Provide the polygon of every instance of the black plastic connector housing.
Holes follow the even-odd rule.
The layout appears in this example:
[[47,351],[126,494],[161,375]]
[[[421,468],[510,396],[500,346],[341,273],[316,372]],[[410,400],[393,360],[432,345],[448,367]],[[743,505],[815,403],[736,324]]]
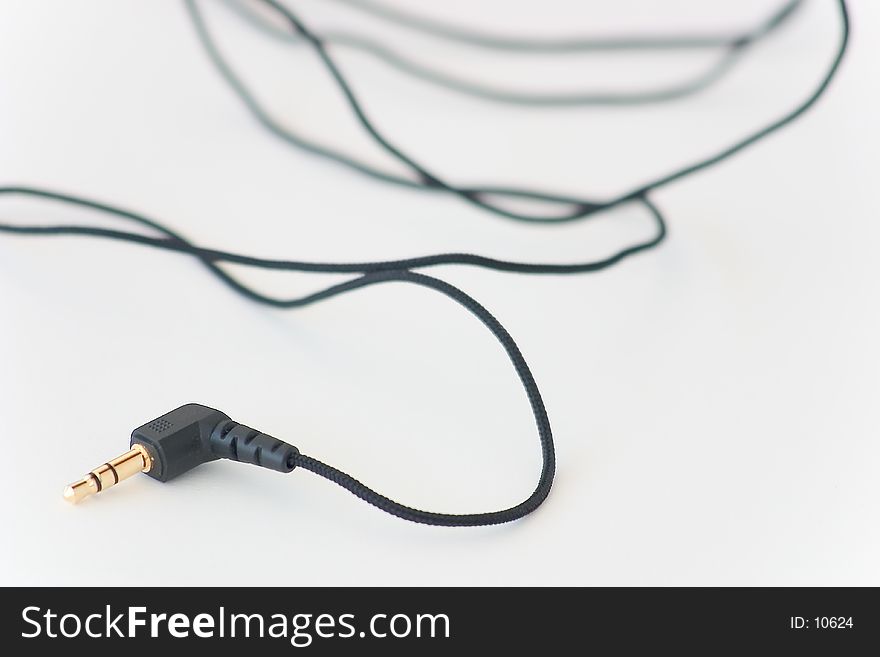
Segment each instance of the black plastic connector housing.
[[131,445],[139,444],[146,448],[152,459],[152,466],[146,474],[160,481],[168,481],[201,464],[222,458],[243,462],[282,472],[289,472],[294,469],[299,452],[296,447],[231,420],[227,415],[219,411],[199,404],[191,403],[180,407],[153,420],[134,430],[131,437]]

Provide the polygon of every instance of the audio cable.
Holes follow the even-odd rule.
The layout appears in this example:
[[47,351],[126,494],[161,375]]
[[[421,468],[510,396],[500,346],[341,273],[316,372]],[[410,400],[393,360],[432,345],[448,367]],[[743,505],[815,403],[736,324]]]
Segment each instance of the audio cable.
[[[128,452],[98,467],[65,489],[64,498],[76,503],[140,472],[165,482],[203,463],[224,458],[287,473],[298,467],[322,476],[382,510],[406,520],[432,525],[453,526],[491,525],[513,521],[535,510],[549,495],[555,472],[555,455],[550,423],[537,385],[514,339],[488,310],[462,290],[421,270],[440,265],[455,264],[523,274],[569,274],[597,272],[659,245],[666,236],[666,220],[649,196],[651,192],[731,157],[801,117],[823,95],[840,67],[849,41],[850,24],[845,0],[836,0],[841,20],[841,40],[830,66],[815,89],[791,111],[718,152],[607,201],[585,200],[518,188],[458,186],[442,179],[395,145],[373,125],[332,56],[322,35],[312,32],[298,16],[276,0],[256,0],[284,18],[295,36],[314,49],[361,125],[376,143],[410,169],[416,180],[390,175],[345,155],[278,129],[225,64],[200,17],[194,0],[185,0],[201,39],[215,64],[264,126],[295,145],[391,183],[452,194],[491,213],[515,220],[552,223],[577,220],[626,203],[639,204],[649,213],[656,227],[654,235],[599,260],[570,263],[534,263],[500,259],[469,253],[445,253],[376,262],[334,263],[268,259],[200,246],[160,222],[124,208],[73,195],[23,185],[0,187],[0,196],[24,196],[86,208],[158,233],[154,236],[135,231],[76,224],[30,225],[0,223],[0,232],[20,236],[87,236],[136,244],[193,256],[225,285],[254,302],[278,308],[297,308],[380,283],[408,283],[438,292],[465,308],[487,328],[507,355],[523,387],[535,422],[543,462],[535,490],[519,504],[502,510],[464,514],[446,514],[415,509],[385,497],[344,472],[300,452],[298,448],[231,419],[223,412],[198,404],[186,404],[133,430]],[[226,263],[270,270],[353,275],[350,279],[294,299],[268,296],[242,282],[224,269]],[[451,39],[495,48],[553,50],[551,43],[497,39],[428,22],[361,0],[337,0],[409,25],[413,29],[431,30]],[[494,204],[492,198],[544,199],[570,208],[563,214],[546,216],[522,214]],[[771,32],[801,3],[788,2],[775,17],[748,37],[726,41],[722,38],[690,38],[693,47],[758,39]],[[596,41],[569,39],[558,42],[561,52]],[[664,39],[645,39],[635,46],[669,47]],[[624,39],[614,43],[633,46]]]

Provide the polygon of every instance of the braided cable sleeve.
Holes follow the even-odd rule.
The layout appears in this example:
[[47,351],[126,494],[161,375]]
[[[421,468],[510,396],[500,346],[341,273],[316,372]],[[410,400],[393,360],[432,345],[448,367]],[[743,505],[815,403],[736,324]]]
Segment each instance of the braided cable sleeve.
[[432,289],[454,300],[473,314],[487,327],[506,352],[524,388],[536,422],[542,457],[542,468],[538,483],[531,495],[519,504],[502,510],[469,514],[450,514],[425,511],[406,506],[378,493],[347,473],[307,455],[299,454],[294,457],[296,465],[338,484],[361,499],[388,513],[413,522],[442,526],[471,526],[499,524],[514,521],[534,511],[548,497],[555,472],[555,452],[549,419],[536,383],[528,366],[513,338],[495,317],[477,301],[458,288],[437,278],[414,272],[403,270],[370,273],[357,280],[360,286],[392,281],[407,282]]

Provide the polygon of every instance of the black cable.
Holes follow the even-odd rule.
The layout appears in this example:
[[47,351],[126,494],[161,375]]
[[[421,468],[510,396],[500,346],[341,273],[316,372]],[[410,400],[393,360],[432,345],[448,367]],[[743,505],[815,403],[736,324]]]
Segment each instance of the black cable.
[[[319,36],[325,44],[349,48],[369,55],[418,80],[439,86],[458,93],[497,103],[537,107],[581,107],[590,105],[615,106],[630,106],[672,101],[694,94],[707,88],[732,69],[747,49],[787,22],[804,0],[790,0],[755,28],[740,35],[716,37],[671,36],[667,37],[629,37],[564,39],[551,41],[505,40],[499,43],[496,38],[469,33],[466,44],[478,43],[487,48],[499,48],[529,53],[542,52],[559,53],[600,52],[611,50],[675,50],[701,48],[723,49],[722,56],[706,70],[689,79],[664,87],[635,92],[589,91],[560,93],[531,93],[506,90],[464,79],[417,62],[393,50],[383,43],[358,34],[341,31],[324,31]],[[225,0],[225,5],[234,11],[249,24],[272,38],[294,45],[307,43],[295,33],[279,29],[249,8],[252,3],[239,0]],[[417,24],[421,28],[431,25],[441,32],[428,32],[440,37],[448,27],[421,20]],[[188,6],[195,21],[203,23],[203,19],[191,2]],[[376,12],[378,5],[351,5],[370,13]],[[217,67],[227,75],[233,70],[224,58],[224,64]],[[383,8],[376,16],[390,19]],[[219,49],[210,37],[211,48],[219,54]]]
[[[137,213],[89,199],[31,187],[18,186],[14,187],[0,187],[0,196],[19,195],[63,202],[99,211],[120,218],[129,220],[159,231],[167,237],[152,237],[138,233],[80,225],[59,225],[25,226],[0,223],[0,231],[27,235],[85,235],[124,240],[194,255],[217,272],[216,261],[268,269],[320,273],[362,273],[406,269],[418,269],[443,265],[465,265],[506,272],[530,274],[571,274],[596,272],[618,263],[626,258],[650,249],[661,243],[667,235],[666,222],[657,208],[646,196],[634,199],[648,209],[656,227],[656,233],[647,240],[622,249],[610,256],[598,260],[575,263],[534,263],[505,260],[469,253],[445,253],[397,260],[333,263],[270,259],[248,256],[227,251],[196,246],[168,227]],[[301,305],[295,300],[271,300],[272,305],[281,306]],[[228,284],[232,278],[220,269],[219,273]],[[234,286],[241,291],[243,286],[237,282]]]
[[510,508],[492,512],[468,514],[451,514],[423,511],[400,504],[372,490],[353,477],[335,468],[303,454],[297,454],[295,458],[297,465],[330,480],[348,490],[360,498],[386,512],[410,521],[432,525],[453,526],[470,526],[500,524],[519,519],[536,509],[545,499],[550,491],[555,471],[555,453],[549,420],[540,393],[527,364],[513,338],[491,313],[471,297],[459,289],[441,280],[406,270],[396,271],[391,270],[370,273],[348,284],[344,291],[388,281],[403,281],[433,289],[456,301],[479,319],[497,339],[509,357],[526,392],[535,420],[541,448],[542,468],[537,487],[524,501]]
[[[275,11],[289,23],[292,30],[310,44],[335,82],[360,125],[377,145],[412,171],[417,177],[416,181],[385,172],[338,151],[323,146],[293,133],[274,121],[231,69],[214,42],[193,0],[185,0],[198,35],[208,54],[220,73],[265,128],[277,136],[307,151],[338,162],[382,181],[408,187],[448,192],[499,216],[527,222],[563,222],[576,220],[640,197],[649,191],[718,163],[783,127],[801,115],[819,99],[836,73],[847,47],[849,38],[849,19],[844,0],[837,0],[841,16],[842,35],[840,45],[832,63],[819,85],[804,101],[778,119],[715,154],[604,202],[588,199],[580,199],[521,188],[507,188],[499,186],[477,187],[458,186],[441,179],[389,141],[373,124],[365,113],[352,89],[319,35],[312,33],[292,11],[276,0],[255,0]],[[559,215],[539,216],[515,212],[493,204],[485,200],[492,197],[512,197],[559,203],[573,208],[569,212]]]
[[592,36],[559,37],[542,39],[528,38],[519,38],[483,33],[427,18],[370,0],[335,0],[338,4],[342,4],[377,18],[383,19],[402,27],[438,38],[478,48],[531,54],[540,53],[567,54],[593,51],[702,49],[724,47],[736,47],[746,41],[755,41],[785,22],[802,4],[803,0],[788,0],[756,29],[744,34],[730,35],[699,35],[689,34],[654,36],[643,35],[602,37]]
[[[555,471],[555,454],[549,419],[536,383],[514,339],[494,316],[474,299],[458,288],[442,280],[405,269],[388,268],[391,263],[371,263],[379,266],[368,270],[361,276],[300,298],[285,300],[271,299],[252,290],[216,266],[215,261],[222,260],[255,267],[303,271],[293,263],[255,258],[198,248],[170,229],[141,215],[93,201],[42,190],[0,187],[0,195],[19,194],[70,203],[127,219],[164,233],[167,238],[151,238],[144,235],[85,226],[20,226],[0,224],[0,232],[28,235],[86,235],[134,243],[193,255],[198,258],[216,275],[238,292],[255,301],[278,307],[300,307],[355,290],[381,283],[397,281],[410,283],[435,290],[455,301],[477,317],[489,330],[506,352],[523,386],[535,420],[541,449],[542,471],[536,488],[526,500],[508,509],[477,514],[447,514],[424,511],[403,505],[374,491],[351,476],[314,458],[296,453],[295,464],[330,480],[384,511],[405,519],[426,524],[449,526],[469,526],[499,524],[520,518],[537,508],[549,494]],[[660,212],[646,199],[644,204],[654,212],[662,227],[663,223]],[[349,265],[343,265],[341,270],[326,265],[323,271],[353,271]]]
[[[334,148],[324,146],[287,129],[271,117],[244,83],[233,71],[212,38],[194,0],[185,0],[185,5],[188,9],[197,35],[218,71],[255,117],[270,133],[292,145],[305,151],[337,162],[377,180],[399,186],[422,190],[441,191],[445,188],[424,177],[414,180],[386,172]],[[602,207],[599,203],[520,188],[514,189],[498,186],[485,186],[477,188],[459,187],[459,194],[465,197],[494,196],[560,203],[582,209],[598,210]],[[508,218],[547,223],[570,221],[579,217],[565,215],[534,218],[526,216],[521,217],[498,211],[500,215]]]
[[[595,205],[582,216],[628,202],[638,202],[649,210],[657,225],[657,233],[653,238],[624,249],[602,260],[570,264],[526,263],[501,260],[470,254],[442,254],[392,261],[352,263],[319,263],[266,259],[199,247],[168,227],[137,213],[88,199],[30,187],[0,187],[0,195],[23,195],[62,202],[88,208],[130,221],[161,233],[160,237],[83,225],[58,225],[28,226],[0,223],[0,232],[23,235],[82,235],[122,241],[188,254],[197,258],[215,275],[237,292],[257,302],[278,307],[299,307],[382,282],[401,281],[432,289],[456,301],[483,322],[507,353],[525,390],[535,418],[542,452],[542,472],[534,492],[520,504],[500,511],[472,514],[446,514],[422,511],[405,506],[379,494],[337,469],[298,453],[290,457],[298,465],[337,483],[361,498],[387,512],[412,521],[444,526],[467,526],[508,522],[524,516],[539,506],[549,493],[555,470],[555,459],[550,424],[538,388],[524,359],[514,340],[499,322],[480,304],[461,290],[443,281],[411,270],[443,264],[464,264],[503,271],[536,274],[561,274],[599,271],[635,254],[657,246],[666,237],[666,224],[662,215],[648,197],[649,191],[719,162],[762,139],[799,117],[818,100],[837,71],[848,44],[849,24],[845,0],[838,0],[842,19],[842,41],[830,68],[815,91],[799,106],[781,118],[716,155],[666,176],[612,201]],[[223,270],[220,261],[267,269],[333,273],[360,273],[358,277],[295,299],[276,299],[258,293]],[[348,86],[319,41],[292,18],[292,23],[316,48],[364,125],[376,140],[424,175],[427,185],[430,175],[383,139],[364,116]],[[508,190],[510,196],[547,199],[562,198],[523,190]],[[467,197],[466,189],[450,187],[444,183],[444,188]],[[277,7],[273,0],[260,0]],[[486,207],[498,214],[497,208]]]

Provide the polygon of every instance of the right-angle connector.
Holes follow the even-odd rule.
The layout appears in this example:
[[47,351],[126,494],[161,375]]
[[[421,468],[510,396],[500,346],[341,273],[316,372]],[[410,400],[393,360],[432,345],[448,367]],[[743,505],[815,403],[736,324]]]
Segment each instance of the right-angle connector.
[[294,469],[299,452],[296,447],[231,420],[226,414],[202,405],[193,403],[182,406],[143,425],[131,433],[131,450],[124,455],[97,468],[81,480],[67,487],[64,496],[68,501],[76,502],[105,489],[138,472],[142,472],[159,481],[168,481],[201,464],[222,458],[243,462],[282,472],[289,472]]

